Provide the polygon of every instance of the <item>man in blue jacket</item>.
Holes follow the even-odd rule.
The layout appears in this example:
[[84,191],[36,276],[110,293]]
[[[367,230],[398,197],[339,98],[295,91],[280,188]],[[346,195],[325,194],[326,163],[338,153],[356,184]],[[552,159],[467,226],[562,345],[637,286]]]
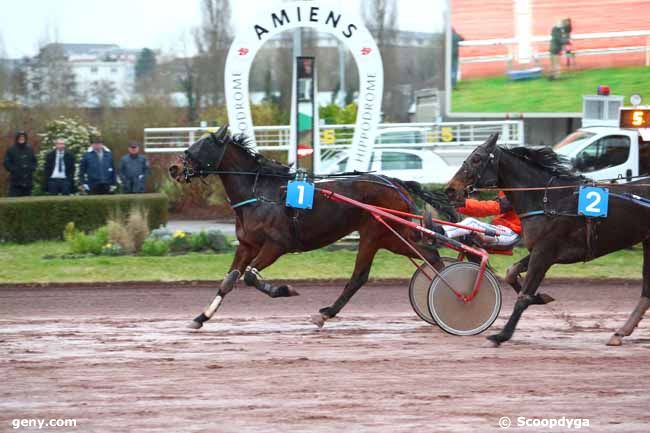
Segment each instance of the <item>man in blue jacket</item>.
[[110,194],[115,190],[116,184],[116,175],[114,167],[112,154],[109,149],[104,146],[102,137],[91,137],[91,148],[83,156],[81,160],[79,172],[80,182],[87,193],[92,194]]
[[119,175],[122,182],[123,190],[124,193],[144,193],[146,178],[149,173],[149,165],[147,160],[143,155],[139,154],[139,145],[133,141],[129,146],[128,150],[128,154],[124,156],[120,161]]

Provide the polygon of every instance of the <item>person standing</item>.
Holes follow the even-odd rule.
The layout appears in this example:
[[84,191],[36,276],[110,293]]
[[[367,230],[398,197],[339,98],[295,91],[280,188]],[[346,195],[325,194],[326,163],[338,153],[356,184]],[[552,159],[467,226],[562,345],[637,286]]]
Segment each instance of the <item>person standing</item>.
[[103,138],[99,137],[91,137],[91,147],[83,156],[80,163],[79,175],[82,186],[85,191],[90,194],[110,194],[115,190],[116,182],[116,175],[114,167],[112,154],[108,148],[104,146]]
[[37,161],[33,149],[27,142],[28,138],[27,134],[23,131],[18,131],[15,136],[15,144],[9,148],[5,156],[4,162],[4,166],[10,174],[9,193],[9,197],[29,196],[31,195],[33,184],[33,174],[36,169]]
[[43,182],[43,190],[52,195],[70,195],[74,189],[75,160],[73,154],[66,149],[65,139],[58,137],[55,141],[55,148],[46,154],[45,159]]
[[571,20],[568,18],[562,20],[551,29],[551,33],[549,50],[551,63],[551,70],[548,78],[552,80],[559,78],[561,66],[560,63],[560,57],[565,46],[570,43],[570,35],[572,28]]
[[460,42],[464,41],[464,38],[452,27],[452,33],[451,56],[451,74],[452,88],[456,90],[459,76],[459,52]]
[[131,143],[129,146],[127,155],[123,156],[120,162],[119,175],[122,182],[123,190],[124,193],[144,193],[146,179],[149,173],[149,164],[145,156],[139,153],[139,145],[136,143]]

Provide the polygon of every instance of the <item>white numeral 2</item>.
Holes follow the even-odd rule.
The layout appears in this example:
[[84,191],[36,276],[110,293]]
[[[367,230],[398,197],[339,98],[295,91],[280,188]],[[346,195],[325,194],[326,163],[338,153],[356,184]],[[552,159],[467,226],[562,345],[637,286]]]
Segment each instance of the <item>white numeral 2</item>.
[[601,201],[602,197],[598,192],[594,191],[591,191],[587,193],[586,198],[588,200],[594,199],[594,201],[588,205],[587,205],[585,209],[590,212],[599,213],[601,212],[600,208],[596,207]]

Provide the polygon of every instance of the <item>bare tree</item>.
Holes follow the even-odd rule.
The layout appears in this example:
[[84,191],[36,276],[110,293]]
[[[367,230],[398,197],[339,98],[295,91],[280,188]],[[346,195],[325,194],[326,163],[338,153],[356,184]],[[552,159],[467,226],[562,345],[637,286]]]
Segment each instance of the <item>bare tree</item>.
[[103,110],[112,107],[115,102],[117,94],[117,90],[114,83],[109,80],[99,80],[101,81],[94,82],[90,90],[91,95],[90,95],[96,104],[96,106]]
[[362,7],[362,13],[367,26],[373,35],[380,50],[394,43],[397,29],[397,9],[396,0],[363,0]]
[[382,56],[384,67],[385,84],[384,88],[383,103],[386,115],[389,119],[404,120],[401,113],[403,104],[397,101],[403,97],[403,89],[398,87],[401,80],[400,62],[395,47],[397,40],[397,19],[398,13],[396,0],[362,0],[362,12],[367,26],[375,39]]
[[194,30],[194,37],[198,55],[196,64],[197,84],[201,90],[208,104],[215,105],[224,103],[224,89],[223,85],[225,61],[228,49],[232,41],[231,12],[230,0],[201,0],[203,19],[202,25]]
[[62,44],[58,42],[58,30],[56,26],[48,24],[44,29],[43,33],[39,39],[39,53],[26,64],[25,76],[27,96],[30,101],[37,104],[58,105],[75,105],[79,99],[75,75],[68,61]]
[[8,61],[3,41],[2,35],[0,32],[0,100],[4,99],[4,95],[6,94],[9,89],[10,85],[10,71],[7,62]]

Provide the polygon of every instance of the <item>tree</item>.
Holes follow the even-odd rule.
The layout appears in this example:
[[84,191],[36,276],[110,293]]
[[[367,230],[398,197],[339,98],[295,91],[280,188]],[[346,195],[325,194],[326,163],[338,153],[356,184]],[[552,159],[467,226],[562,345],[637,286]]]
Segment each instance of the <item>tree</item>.
[[102,109],[110,108],[114,104],[117,94],[117,90],[113,81],[107,80],[100,80],[93,83],[90,91],[91,95],[90,95],[94,101],[97,107]]
[[52,43],[41,48],[38,55],[30,61],[28,68],[26,80],[28,85],[27,90],[30,99],[37,104],[62,105],[74,105],[78,100],[76,81],[75,76],[63,50],[62,44]]
[[153,90],[155,78],[157,70],[157,64],[156,53],[152,50],[148,48],[144,48],[138,55],[135,66],[136,91],[139,93],[147,93]]
[[388,84],[384,87],[383,102],[387,116],[391,118],[403,116],[401,105],[397,100],[402,97],[402,91],[397,88],[401,82],[400,71],[400,65],[394,45],[395,45],[397,33],[397,9],[396,0],[363,0],[362,12],[367,25],[375,40],[381,53],[384,66],[385,83]]
[[395,0],[364,0],[363,5],[363,13],[364,19],[378,46],[381,50],[393,43],[395,39],[397,28],[397,8]]
[[10,87],[10,70],[7,64],[6,54],[3,42],[2,35],[0,32],[0,100],[4,99],[5,94],[7,94]]
[[179,85],[186,98],[187,104],[187,120],[191,123],[196,121],[198,112],[197,99],[197,74],[196,70],[195,59],[189,58],[184,58],[182,64],[182,69],[179,78]]
[[196,66],[197,79],[196,83],[201,90],[201,94],[205,96],[206,102],[212,105],[222,104],[224,100],[224,72],[226,55],[232,41],[231,14],[230,0],[202,0],[201,4],[203,19],[202,25],[194,30],[194,38],[198,54]]

